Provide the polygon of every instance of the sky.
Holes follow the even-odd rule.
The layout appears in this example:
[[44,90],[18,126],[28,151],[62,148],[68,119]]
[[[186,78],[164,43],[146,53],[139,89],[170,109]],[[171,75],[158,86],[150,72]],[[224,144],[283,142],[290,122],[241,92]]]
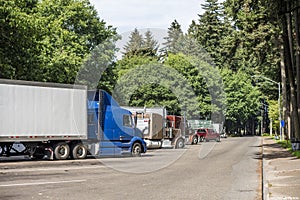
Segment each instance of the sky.
[[182,28],[183,32],[187,32],[187,30],[193,19],[194,20],[198,20],[198,14],[202,14],[201,4],[203,4],[205,0],[186,0],[188,1],[180,0],[130,0],[90,0],[91,4],[95,6],[95,7],[98,12],[99,17],[104,20],[107,24],[117,28],[117,32],[120,34],[131,31],[135,28],[140,29],[152,29],[154,28],[159,29],[163,29],[167,30],[175,19],[178,21]]

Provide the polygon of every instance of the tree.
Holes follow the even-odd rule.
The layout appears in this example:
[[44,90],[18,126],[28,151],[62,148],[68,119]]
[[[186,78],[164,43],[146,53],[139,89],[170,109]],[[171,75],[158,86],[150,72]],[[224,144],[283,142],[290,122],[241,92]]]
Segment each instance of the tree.
[[145,84],[138,88],[132,95],[130,99],[129,105],[131,106],[142,107],[164,107],[168,110],[168,114],[176,115],[180,115],[181,113],[182,108],[180,108],[180,103],[177,98],[172,91],[168,88],[155,83],[151,83],[149,84]]
[[153,56],[153,57],[157,55],[157,52],[159,47],[158,43],[154,38],[150,30],[147,30],[145,33],[144,43],[143,45],[143,49],[145,49],[145,52],[148,52],[144,55],[149,56]]
[[[207,87],[206,82],[204,75],[204,73],[205,69],[200,71],[196,66],[192,64],[186,55],[181,53],[177,53],[179,54],[169,54],[168,57],[165,62],[165,65],[172,67],[174,69],[187,80],[188,84],[192,87],[197,99],[198,106],[194,110],[198,110],[199,114],[198,118],[205,118],[209,117],[212,110],[211,105],[211,98]],[[201,66],[204,68],[202,64]]]
[[124,55],[125,57],[129,57],[135,55],[140,55],[140,52],[139,52],[143,45],[144,41],[143,42],[143,37],[136,28],[135,28],[133,32],[132,31],[129,37],[129,40],[125,46],[124,49],[125,50]]
[[221,67],[220,58],[220,42],[222,37],[223,31],[223,24],[221,20],[220,6],[217,0],[205,0],[205,4],[201,4],[203,11],[204,9],[204,13],[203,15],[199,15],[198,24],[194,21],[192,23],[189,28],[188,33],[197,39],[200,45],[201,46],[209,53],[215,63],[218,67]]
[[168,29],[168,36],[163,38],[167,41],[164,43],[163,44],[164,46],[162,50],[163,51],[166,53],[166,52],[175,53],[176,49],[176,45],[181,37],[183,37],[183,33],[181,29],[181,25],[176,21],[178,20],[174,20],[171,24],[169,28]]
[[279,113],[278,112],[279,108],[278,101],[274,100],[268,100],[269,110],[268,108],[269,114],[268,112],[269,117],[272,121],[272,126],[273,130],[275,130],[278,134],[279,132],[279,124],[280,122],[278,121],[279,117]]
[[252,86],[251,78],[244,72],[240,70],[236,73],[229,69],[223,69],[222,71],[223,79],[225,87],[227,109],[226,112],[226,125],[232,129],[236,128],[239,132],[241,128],[244,128],[249,119],[253,116],[257,116],[260,106],[260,93],[257,87]]
[[39,20],[33,17],[38,0],[33,0],[29,1],[25,0],[15,1],[11,1],[1,0],[0,3],[0,51],[0,78],[33,80],[37,72],[37,67],[40,63],[39,58],[39,54],[38,39],[41,35],[42,26],[39,24]]
[[37,10],[39,11],[36,16],[44,20],[42,22],[45,28],[44,34],[41,39],[41,56],[42,64],[41,69],[43,76],[39,77],[39,80],[46,81],[69,83],[74,83],[78,71],[82,65],[83,61],[92,49],[112,35],[115,35],[115,29],[109,26],[107,28],[104,21],[99,19],[96,11],[93,6],[91,6],[88,0],[83,0],[79,1],[73,0],[61,0],[57,1],[49,0],[43,0],[38,5]]
[[269,13],[270,7],[268,1],[250,0],[242,0],[238,1],[228,0],[224,2],[224,8],[228,17],[232,19],[232,23],[235,30],[234,33],[236,36],[233,42],[236,46],[235,56],[233,57],[235,68],[244,70],[248,73],[255,74],[255,73],[264,75],[274,80],[279,80],[279,70],[278,66],[280,59],[278,42],[279,36],[279,31],[278,24],[274,19],[274,15]]
[[98,88],[103,89],[111,94],[114,85],[116,81],[115,61],[117,48],[116,47],[116,41],[121,37],[117,36],[109,38],[102,42],[94,48],[86,59],[84,60],[83,65],[79,71],[76,78],[76,84],[82,84],[87,85],[90,89],[94,89]]
[[1,61],[0,65],[2,78],[19,79],[41,81],[47,81],[65,83],[74,83],[77,73],[86,57],[90,51],[107,38],[116,34],[115,29],[110,26],[106,27],[105,22],[97,17],[97,13],[93,6],[91,6],[88,0],[46,0],[40,1],[32,0],[28,1],[18,0],[6,1],[0,0],[1,29],[1,46],[0,53]]
[[139,33],[139,31],[135,28],[134,30],[129,37],[129,41],[127,43],[124,48],[125,52],[123,53],[125,57],[140,56],[149,56],[156,57],[157,52],[159,45],[158,47],[158,42],[154,39],[152,34],[150,30],[146,31],[145,34],[145,38],[143,38],[143,35]]

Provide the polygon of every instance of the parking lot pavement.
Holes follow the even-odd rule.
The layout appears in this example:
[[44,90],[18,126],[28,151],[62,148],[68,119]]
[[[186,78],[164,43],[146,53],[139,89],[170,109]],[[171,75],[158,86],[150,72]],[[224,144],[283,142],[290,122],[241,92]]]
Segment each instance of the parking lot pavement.
[[202,199],[216,200],[221,199],[235,199],[252,200],[261,199],[261,186],[259,170],[261,159],[256,158],[261,149],[260,145],[261,137],[244,137],[242,138],[231,138],[225,139],[220,142],[210,142],[187,146],[183,149],[165,149],[151,150],[139,157],[102,158],[98,159],[56,161],[42,160],[33,161],[24,159],[0,162],[0,200],[6,200],[21,199],[25,200],[40,199],[118,199],[146,199],[193,199],[197,200]]
[[278,144],[271,138],[263,137],[263,154],[264,188],[264,199],[273,200],[300,200],[300,160],[295,157],[287,150],[283,148]]

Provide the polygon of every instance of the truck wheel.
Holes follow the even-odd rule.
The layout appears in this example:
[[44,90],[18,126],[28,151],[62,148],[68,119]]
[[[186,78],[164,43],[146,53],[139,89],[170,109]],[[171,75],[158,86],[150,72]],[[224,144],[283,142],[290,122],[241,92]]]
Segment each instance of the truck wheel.
[[68,158],[70,154],[70,149],[69,145],[64,142],[61,142],[54,145],[54,154],[56,159],[59,160],[64,160]]
[[131,155],[137,157],[141,156],[142,148],[140,143],[137,142],[133,144],[132,148]]
[[201,136],[200,138],[200,142],[204,142],[204,137]]
[[196,136],[195,135],[192,139],[192,144],[197,144],[198,142],[198,137]]
[[177,140],[176,143],[175,147],[176,149],[183,148],[184,148],[185,144],[184,145],[184,140],[181,138]]
[[88,151],[86,146],[81,143],[76,143],[78,144],[74,144],[71,149],[72,149],[72,152],[71,157],[74,159],[85,159],[87,155],[87,153]]

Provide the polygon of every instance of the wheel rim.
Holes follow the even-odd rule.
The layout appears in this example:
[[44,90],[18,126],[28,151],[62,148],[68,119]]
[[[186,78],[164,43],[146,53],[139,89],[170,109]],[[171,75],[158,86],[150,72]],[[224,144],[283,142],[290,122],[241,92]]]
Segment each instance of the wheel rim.
[[78,157],[81,157],[84,153],[84,151],[83,147],[79,147],[76,153]]
[[194,136],[193,143],[197,143],[198,140],[196,136],[195,138]]
[[141,148],[139,144],[135,144],[137,145],[134,145],[133,152],[134,155],[140,155],[141,151]]
[[66,156],[67,152],[68,151],[66,146],[62,145],[63,146],[60,146],[58,153],[59,151],[59,153],[62,157]]
[[77,152],[77,157],[80,158],[85,158],[87,153],[87,148],[86,150],[85,146],[80,146],[77,151],[76,154]]
[[184,144],[184,143],[181,139],[179,140],[178,141],[178,146],[177,144],[178,148],[183,148]]

